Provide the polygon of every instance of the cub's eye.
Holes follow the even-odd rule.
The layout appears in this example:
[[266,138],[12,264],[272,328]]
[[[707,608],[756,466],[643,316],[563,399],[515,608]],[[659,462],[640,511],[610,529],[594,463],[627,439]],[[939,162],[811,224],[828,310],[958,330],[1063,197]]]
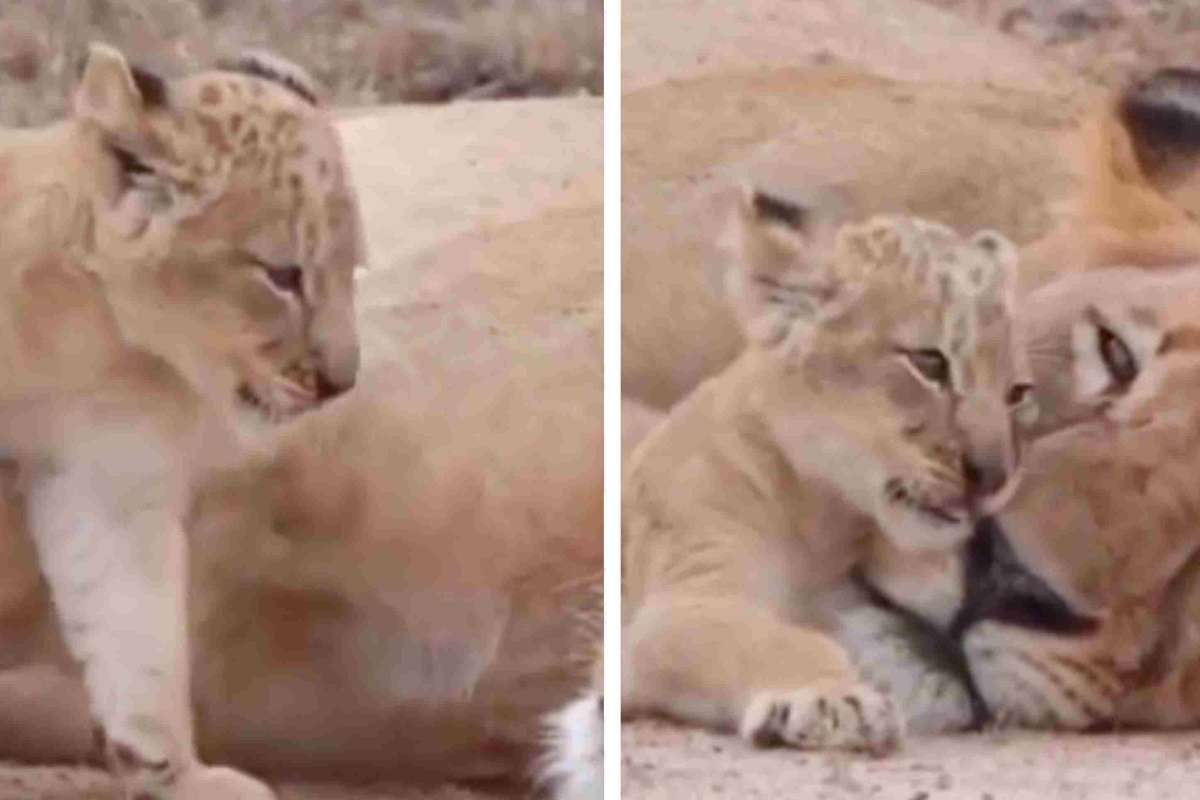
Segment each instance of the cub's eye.
[[1099,326],[1097,330],[1097,345],[1102,359],[1114,382],[1122,386],[1128,385],[1137,377],[1139,370],[1138,364],[1132,353],[1122,339],[1107,327]]
[[1029,383],[1016,383],[1009,388],[1006,399],[1009,406],[1018,406],[1027,401],[1031,398],[1033,391],[1033,385]]
[[117,160],[120,167],[123,172],[129,175],[143,175],[152,174],[153,170],[130,151],[118,147],[112,146],[111,151]]
[[1033,384],[1028,383],[1014,383],[1007,392],[1006,400],[1016,422],[1021,426],[1032,429],[1040,414],[1039,405],[1035,397]]
[[290,293],[299,296],[303,296],[303,271],[299,266],[293,265],[280,266],[264,265],[263,269],[268,279],[274,287],[281,291]]
[[949,386],[950,374],[949,362],[941,351],[935,349],[905,350],[904,354],[915,369],[925,378],[944,387]]

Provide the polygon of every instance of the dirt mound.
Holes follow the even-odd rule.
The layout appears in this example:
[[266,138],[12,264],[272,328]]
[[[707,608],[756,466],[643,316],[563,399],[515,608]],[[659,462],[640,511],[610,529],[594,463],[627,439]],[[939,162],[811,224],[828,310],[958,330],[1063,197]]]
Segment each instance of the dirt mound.
[[622,92],[627,92],[669,80],[750,69],[791,67],[834,60],[888,77],[907,80],[945,80],[1033,88],[1057,85],[1068,73],[1040,57],[1029,44],[983,28],[914,0],[811,0],[783,3],[773,0],[627,0],[622,5]]

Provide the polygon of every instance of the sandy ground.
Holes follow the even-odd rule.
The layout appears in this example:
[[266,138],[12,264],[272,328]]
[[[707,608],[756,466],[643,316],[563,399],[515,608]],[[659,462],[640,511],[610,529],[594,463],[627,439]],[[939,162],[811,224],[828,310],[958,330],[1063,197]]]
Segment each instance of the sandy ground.
[[817,754],[779,750],[757,750],[735,738],[648,721],[623,726],[622,797],[628,800],[656,800],[670,798],[802,798],[806,800],[841,800],[845,798],[869,798],[876,800],[1193,800],[1200,785],[1200,734],[1120,735],[1075,736],[1062,734],[996,733],[911,740],[901,754],[882,759],[849,754]]
[[[0,800],[121,800],[108,775],[95,769],[60,767],[8,767],[0,770]],[[425,788],[385,785],[369,787],[350,787],[341,785],[285,784],[277,787],[281,800],[474,800],[495,796],[450,786]]]
[[[359,319],[366,371],[379,362],[409,359],[416,370],[428,359],[470,358],[485,365],[535,362],[549,368],[566,363],[570,378],[591,387],[599,421],[601,294],[601,101],[595,97],[465,103],[423,108],[383,108],[346,112],[340,124],[349,165],[359,190],[371,261],[358,277]],[[108,776],[89,768],[0,766],[0,800],[119,800]],[[497,795],[453,786],[431,787],[282,784],[283,800],[463,800]]]

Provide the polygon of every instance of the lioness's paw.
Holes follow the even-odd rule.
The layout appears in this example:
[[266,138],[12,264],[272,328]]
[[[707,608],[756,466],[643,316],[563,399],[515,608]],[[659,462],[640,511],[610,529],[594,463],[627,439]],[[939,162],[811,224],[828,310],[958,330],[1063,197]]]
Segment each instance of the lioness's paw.
[[879,755],[890,753],[898,747],[903,734],[903,722],[898,710],[889,697],[864,684],[853,683],[817,686],[781,692],[761,692],[753,698],[743,717],[739,733],[759,747],[785,745],[806,749],[839,749],[860,750]]
[[229,768],[198,766],[183,774],[177,782],[174,792],[168,795],[169,800],[277,800],[275,793],[260,781]]

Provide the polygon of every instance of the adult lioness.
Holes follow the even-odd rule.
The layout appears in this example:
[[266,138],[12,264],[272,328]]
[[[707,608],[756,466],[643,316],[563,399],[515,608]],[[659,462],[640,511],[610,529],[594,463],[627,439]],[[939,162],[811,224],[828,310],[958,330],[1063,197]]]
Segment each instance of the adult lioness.
[[6,132],[0,140],[0,207],[5,211],[0,249],[4,280],[4,387],[0,394],[0,450],[19,465],[30,529],[70,650],[82,662],[96,725],[103,734],[110,763],[133,795],[171,798],[268,797],[269,789],[235,772],[199,766],[192,739],[184,603],[186,564],[181,521],[197,471],[221,458],[234,433],[223,414],[250,405],[275,418],[296,413],[348,388],[356,378],[357,348],[352,319],[352,269],[362,256],[356,209],[344,176],[336,136],[302,79],[286,65],[258,60],[169,82],[130,69],[118,52],[95,45],[85,67],[70,120],[44,131]]
[[1021,313],[1028,321],[1036,380],[1045,412],[1025,459],[1026,477],[1010,503],[984,520],[962,558],[914,559],[893,554],[873,560],[867,580],[890,599],[946,632],[963,647],[970,676],[992,716],[1003,723],[1034,727],[1084,729],[1111,725],[1173,727],[1200,723],[1200,644],[1192,624],[1200,607],[1200,497],[1194,477],[1200,464],[1200,405],[1200,326],[1195,315],[1200,299],[1200,270],[1193,268],[1152,275],[1135,269],[1114,269],[1063,278],[1032,294]]
[[875,538],[909,551],[948,549],[969,535],[968,506],[1000,494],[1017,465],[1011,415],[1027,408],[1028,388],[1009,307],[1016,253],[997,233],[963,239],[945,227],[909,218],[880,218],[831,233],[810,212],[759,192],[745,197],[734,220],[735,263],[726,282],[750,344],[740,359],[677,406],[636,451],[626,477],[624,580],[629,617],[623,644],[623,711],[657,711],[707,726],[736,729],[754,742],[885,751],[897,746],[902,726],[889,700],[860,682],[841,648],[816,630],[821,615],[809,599],[842,582]]

